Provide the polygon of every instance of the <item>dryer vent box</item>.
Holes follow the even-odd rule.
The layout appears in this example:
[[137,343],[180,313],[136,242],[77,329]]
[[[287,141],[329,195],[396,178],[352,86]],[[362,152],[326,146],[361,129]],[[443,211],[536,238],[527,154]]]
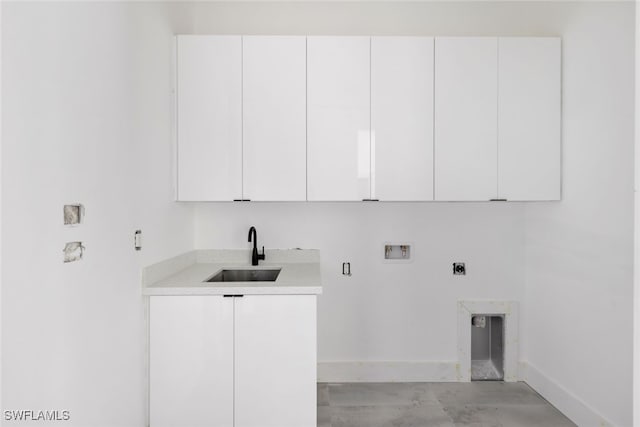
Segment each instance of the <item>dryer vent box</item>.
[[504,380],[504,317],[501,315],[492,315],[474,314],[471,318],[471,381],[485,381],[489,380],[500,381]]

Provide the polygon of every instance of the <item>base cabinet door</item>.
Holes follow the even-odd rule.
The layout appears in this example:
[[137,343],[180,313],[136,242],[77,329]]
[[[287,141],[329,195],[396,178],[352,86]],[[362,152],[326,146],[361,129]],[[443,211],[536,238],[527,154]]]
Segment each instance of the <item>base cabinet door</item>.
[[150,385],[150,426],[155,427],[233,427],[233,299],[220,296],[151,296],[150,301]]
[[311,427],[316,425],[316,297],[312,295],[253,295],[235,299],[235,427]]

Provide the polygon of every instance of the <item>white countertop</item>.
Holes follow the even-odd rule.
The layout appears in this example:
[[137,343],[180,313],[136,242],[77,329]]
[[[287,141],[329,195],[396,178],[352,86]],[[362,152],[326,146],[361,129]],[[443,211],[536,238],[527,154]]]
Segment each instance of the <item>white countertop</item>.
[[[202,250],[192,251],[147,267],[143,271],[143,295],[287,295],[322,294],[319,251],[313,250],[289,249],[291,250],[267,250],[265,260],[261,260],[258,266],[251,266],[251,253],[247,250]],[[282,269],[274,282],[205,282],[222,269],[278,269]]]

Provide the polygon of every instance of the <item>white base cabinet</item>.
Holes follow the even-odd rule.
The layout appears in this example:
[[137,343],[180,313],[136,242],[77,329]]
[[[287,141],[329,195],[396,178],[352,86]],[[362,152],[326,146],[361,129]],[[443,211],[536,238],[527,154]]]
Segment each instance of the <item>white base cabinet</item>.
[[155,296],[150,298],[150,425],[154,427],[184,426],[197,427],[228,427],[233,425],[233,316],[233,300],[219,296]]
[[224,297],[220,295],[203,295],[199,296],[150,296],[150,427],[186,426],[191,427],[270,427],[310,427],[316,425],[316,295],[246,295],[242,297]]
[[235,299],[235,427],[300,427],[316,425],[316,379],[317,375],[316,350],[316,297],[312,295],[253,295]]

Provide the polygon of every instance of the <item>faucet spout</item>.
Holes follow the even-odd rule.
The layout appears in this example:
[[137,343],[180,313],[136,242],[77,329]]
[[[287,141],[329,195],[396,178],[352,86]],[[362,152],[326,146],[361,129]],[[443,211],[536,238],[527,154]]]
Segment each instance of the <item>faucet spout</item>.
[[254,226],[251,226],[249,230],[248,237],[248,243],[253,241],[252,260],[252,265],[257,266],[259,260],[265,260],[264,245],[263,247],[262,254],[258,254],[257,243],[257,232]]
[[256,246],[257,238],[257,232],[254,226],[251,226],[249,230],[248,238],[248,242],[252,242],[252,233],[253,235],[254,248]]

